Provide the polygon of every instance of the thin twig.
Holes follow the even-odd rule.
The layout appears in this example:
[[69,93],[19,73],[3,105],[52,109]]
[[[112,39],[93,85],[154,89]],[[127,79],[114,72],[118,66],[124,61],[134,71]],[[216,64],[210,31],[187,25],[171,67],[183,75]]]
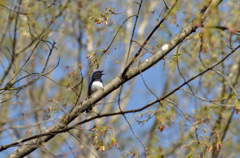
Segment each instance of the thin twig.
[[29,138],[30,136],[30,132],[32,131],[28,129],[28,127],[27,122],[25,117],[25,113],[22,106],[22,101],[21,101],[19,96],[17,92],[17,95],[19,102],[18,102],[20,105],[22,112],[25,122],[27,130],[26,132],[27,132]]
[[[144,144],[136,134],[133,129],[131,125],[127,119],[124,113],[121,114],[123,115],[131,130],[134,135],[142,145],[148,154],[150,155],[150,153],[148,149],[146,148]],[[118,106],[121,113],[122,111],[120,104],[120,98],[118,101]],[[121,93],[123,86],[121,86],[119,93],[118,99],[119,98],[121,97]]]
[[114,36],[108,47],[103,51],[103,53],[107,52],[113,43],[118,34],[125,23],[131,18],[136,16],[138,15],[134,15],[130,16],[125,20],[124,21],[121,26],[120,26],[118,30]]
[[142,2],[140,2],[137,14],[134,25],[132,32],[132,35],[131,35],[129,48],[127,54],[126,60],[124,64],[125,68],[126,67],[128,63],[131,50],[132,47],[133,37],[134,36],[137,23],[141,8],[143,0],[140,1]]
[[87,147],[82,141],[81,139],[80,139],[69,131],[67,132],[71,135],[77,140],[81,143],[82,143],[83,146],[97,158],[97,156],[89,149]]
[[141,5],[141,3],[137,2],[133,2],[128,6],[130,7],[126,7],[128,8],[123,11],[118,13],[114,13],[114,15],[118,15],[123,13],[127,11],[131,6],[131,5],[135,3]]

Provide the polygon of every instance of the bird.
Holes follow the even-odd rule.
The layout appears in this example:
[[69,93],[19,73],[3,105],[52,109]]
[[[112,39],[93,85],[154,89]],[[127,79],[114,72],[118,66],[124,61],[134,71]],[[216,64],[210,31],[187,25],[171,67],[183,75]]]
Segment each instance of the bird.
[[[103,70],[101,71],[94,71],[92,75],[92,77],[89,84],[88,89],[88,97],[92,96],[90,95],[92,94],[98,90],[99,89],[103,87],[103,83],[101,78],[103,74]],[[86,114],[87,113],[92,110],[92,107],[94,106],[90,107],[86,110]]]

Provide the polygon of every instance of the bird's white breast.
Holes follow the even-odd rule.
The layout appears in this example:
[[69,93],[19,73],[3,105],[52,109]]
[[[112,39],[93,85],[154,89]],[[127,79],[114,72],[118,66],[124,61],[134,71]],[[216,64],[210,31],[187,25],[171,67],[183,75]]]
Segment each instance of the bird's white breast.
[[103,87],[103,84],[99,81],[95,81],[92,83],[91,92],[92,93],[93,93],[97,91],[99,89]]

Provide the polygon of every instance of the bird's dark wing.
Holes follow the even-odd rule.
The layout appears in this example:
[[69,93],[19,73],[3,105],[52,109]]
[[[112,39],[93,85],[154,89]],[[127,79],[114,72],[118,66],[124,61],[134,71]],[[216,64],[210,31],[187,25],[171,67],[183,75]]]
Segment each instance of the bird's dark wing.
[[[91,80],[88,87],[88,98],[91,94],[91,90],[92,82],[94,81]],[[89,107],[86,111],[86,113],[89,113],[89,111],[92,111],[92,106],[90,109]]]
[[88,87],[88,98],[91,94],[91,92],[92,80],[91,80]]

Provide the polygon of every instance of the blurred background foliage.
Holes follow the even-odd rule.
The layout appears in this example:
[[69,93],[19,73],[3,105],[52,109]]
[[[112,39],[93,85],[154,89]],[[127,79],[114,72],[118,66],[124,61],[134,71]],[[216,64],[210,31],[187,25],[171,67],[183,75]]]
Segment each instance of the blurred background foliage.
[[[114,0],[53,0],[49,1],[41,0],[0,0],[0,7],[0,89],[0,117],[1,145],[8,144],[19,139],[27,137],[26,126],[18,99],[21,100],[27,123],[32,135],[41,133],[55,122],[64,114],[59,107],[66,112],[70,110],[75,103],[82,86],[80,101],[86,98],[88,85],[92,72],[97,69],[104,70],[103,83],[107,83],[120,74],[124,67],[136,16],[140,1]],[[164,100],[139,113],[126,115],[134,131],[148,149],[152,157],[197,157],[201,156],[210,157],[239,157],[239,139],[239,99],[227,82],[228,81],[239,94],[239,79],[240,65],[239,50],[238,50],[214,70],[210,71],[194,80]],[[179,50],[175,49],[156,65],[130,81],[124,84],[121,96],[121,108],[127,110],[141,107],[156,99],[148,89],[145,84],[160,98],[174,89],[188,79],[198,74],[223,58],[234,48],[239,45],[240,15],[240,0],[229,0],[221,3],[218,7],[211,10],[209,16],[202,26],[179,45]],[[100,129],[92,129],[94,122],[87,123],[71,131],[74,136],[68,133],[60,134],[33,153],[28,157],[48,157],[54,155],[58,157],[94,157],[93,153],[99,157],[143,156],[147,155],[143,147],[133,134],[123,116],[113,116],[96,121]],[[178,2],[176,7],[168,18],[148,42],[135,64],[143,61],[155,53],[195,17],[208,1],[202,0],[183,0]],[[144,0],[141,6],[130,55],[131,59],[154,27],[161,20],[162,16],[173,4],[174,0],[161,1],[153,0]],[[116,90],[105,98],[95,107],[95,111],[102,113],[118,111],[117,103],[119,90]],[[29,84],[42,72],[48,58],[47,67],[42,76],[33,83]],[[1,157],[6,156],[16,149],[11,148],[0,153]],[[84,112],[74,123],[84,120],[87,116]],[[107,146],[109,142],[120,147],[109,150]],[[97,137],[98,142],[93,147],[94,139],[93,135]],[[106,136],[101,135],[102,130],[106,132]],[[19,99],[15,94],[19,93]],[[20,87],[27,84],[25,88]],[[127,21],[122,23],[131,16]]]

